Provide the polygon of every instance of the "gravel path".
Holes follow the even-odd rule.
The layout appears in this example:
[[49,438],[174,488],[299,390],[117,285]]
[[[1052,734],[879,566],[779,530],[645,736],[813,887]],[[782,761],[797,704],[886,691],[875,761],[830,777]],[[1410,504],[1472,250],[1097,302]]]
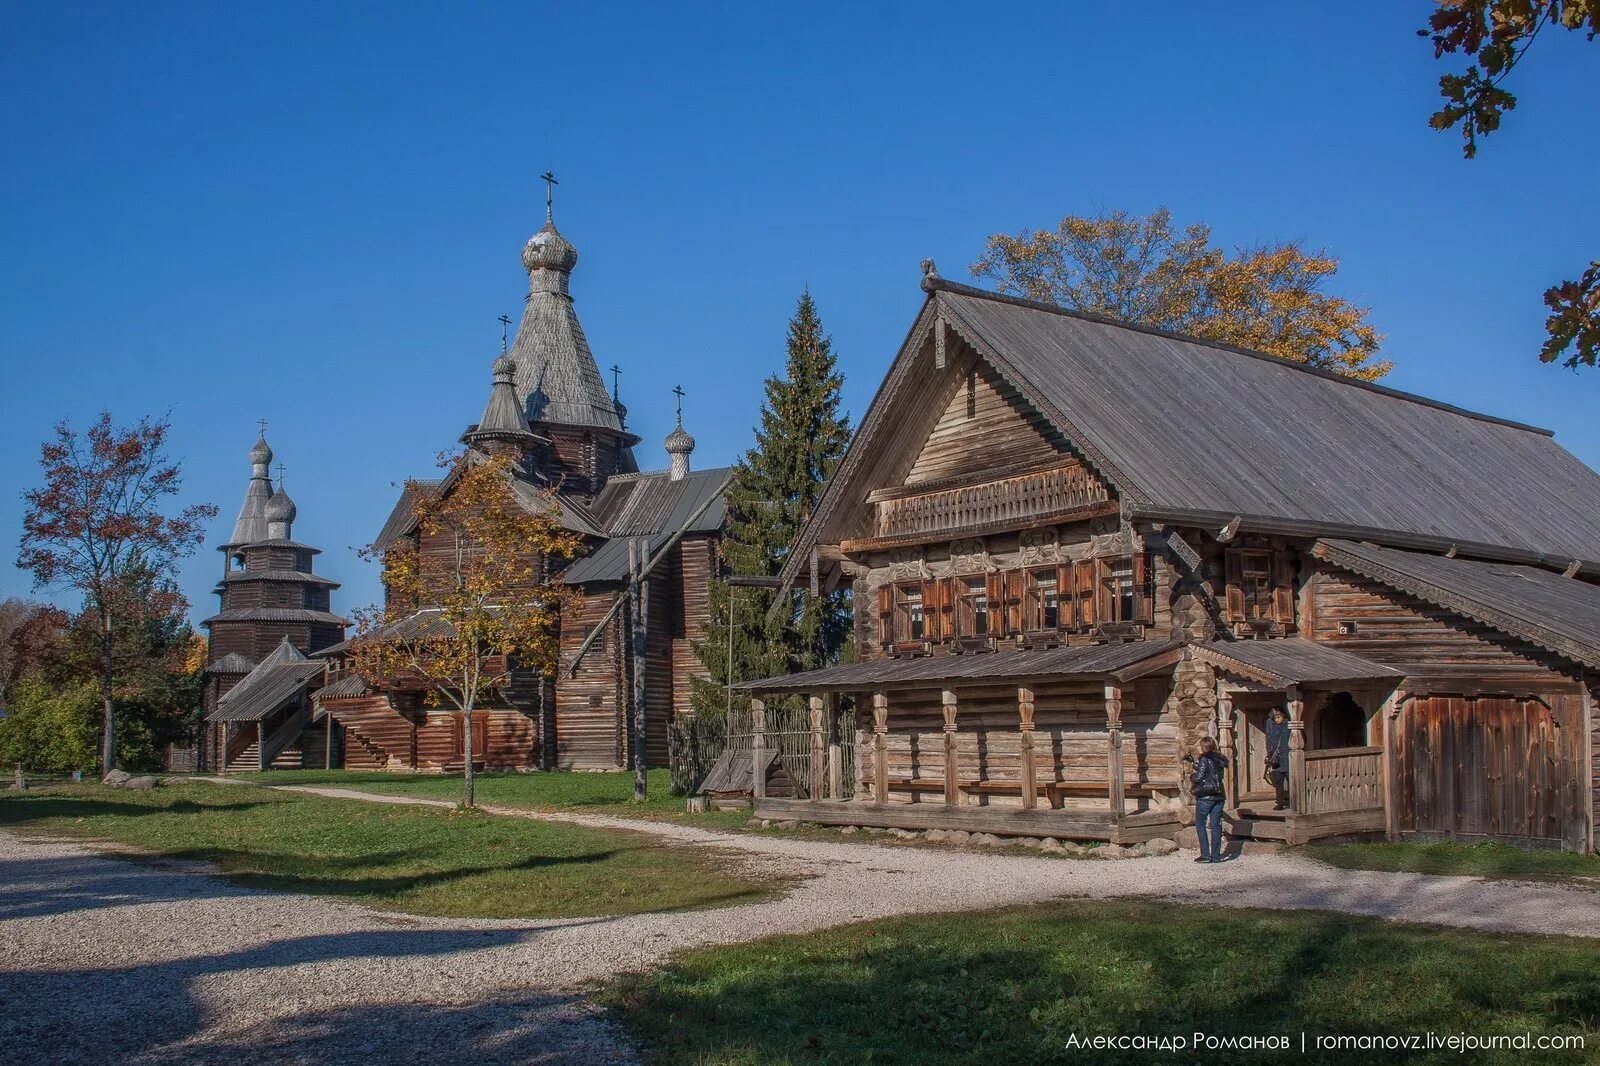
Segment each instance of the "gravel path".
[[[559,820],[649,832],[681,843],[737,851],[762,867],[807,877],[782,899],[716,911],[539,921],[437,919],[396,915],[314,897],[251,891],[174,862],[129,862],[96,845],[0,833],[0,1046],[24,1058],[64,1062],[317,1062],[432,1061],[610,1063],[635,1061],[617,1030],[585,1003],[580,993],[588,982],[652,966],[679,949],[904,913],[988,908],[1060,897],[1146,896],[1233,906],[1321,909],[1474,928],[1600,937],[1600,893],[1556,886],[1339,870],[1283,854],[1252,855],[1221,866],[1197,866],[1185,855],[1111,862],[1066,860],[1000,851],[875,846],[712,831],[683,825],[565,813]],[[323,795],[397,802],[343,789],[309,789]]]

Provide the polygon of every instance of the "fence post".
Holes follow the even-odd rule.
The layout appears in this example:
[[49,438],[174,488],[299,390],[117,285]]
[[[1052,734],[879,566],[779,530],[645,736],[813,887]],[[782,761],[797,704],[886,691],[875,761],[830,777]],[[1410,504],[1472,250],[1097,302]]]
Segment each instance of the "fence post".
[[751,699],[752,721],[752,770],[753,774],[752,787],[752,797],[758,800],[766,798],[765,749],[765,705],[761,699]]

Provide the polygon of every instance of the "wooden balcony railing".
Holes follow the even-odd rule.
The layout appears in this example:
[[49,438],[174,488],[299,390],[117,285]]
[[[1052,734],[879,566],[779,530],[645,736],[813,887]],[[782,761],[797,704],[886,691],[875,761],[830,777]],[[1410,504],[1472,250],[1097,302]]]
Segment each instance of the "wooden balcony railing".
[[1000,527],[1057,514],[1070,513],[1110,502],[1106,485],[1082,466],[1072,465],[1025,473],[995,480],[878,500],[876,531],[878,538],[894,538],[991,527]]
[[1311,815],[1383,808],[1382,747],[1348,747],[1305,752],[1305,809],[1302,813]]

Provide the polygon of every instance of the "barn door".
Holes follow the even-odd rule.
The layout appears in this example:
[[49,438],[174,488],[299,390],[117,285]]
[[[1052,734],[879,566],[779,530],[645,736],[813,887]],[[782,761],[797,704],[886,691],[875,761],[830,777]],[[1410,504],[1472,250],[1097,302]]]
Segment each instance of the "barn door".
[[[1579,728],[1575,721],[1565,730],[1544,701],[1528,698],[1435,696],[1411,701],[1403,714],[1395,751],[1396,817],[1400,832],[1424,837],[1511,838],[1551,843],[1581,839],[1583,832],[1577,752],[1570,735]],[[1552,697],[1551,702],[1559,708],[1564,697]]]

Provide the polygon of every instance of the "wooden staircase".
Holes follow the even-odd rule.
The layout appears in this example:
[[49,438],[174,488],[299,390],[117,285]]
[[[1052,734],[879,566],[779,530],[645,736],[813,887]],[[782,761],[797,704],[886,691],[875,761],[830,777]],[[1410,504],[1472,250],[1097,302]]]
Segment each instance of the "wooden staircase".
[[1264,803],[1247,803],[1224,815],[1224,831],[1228,836],[1242,839],[1284,841],[1288,839],[1287,811],[1274,810],[1270,800]]

